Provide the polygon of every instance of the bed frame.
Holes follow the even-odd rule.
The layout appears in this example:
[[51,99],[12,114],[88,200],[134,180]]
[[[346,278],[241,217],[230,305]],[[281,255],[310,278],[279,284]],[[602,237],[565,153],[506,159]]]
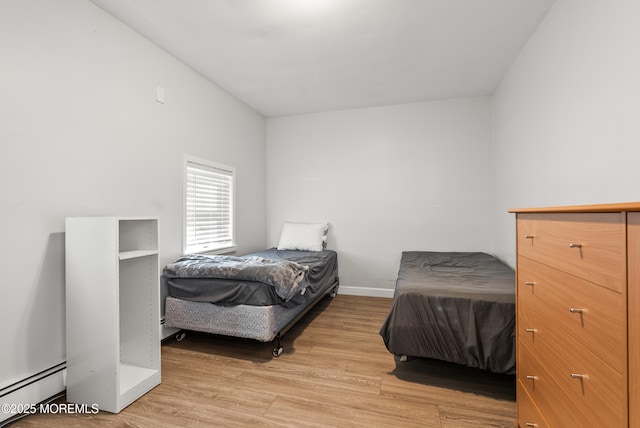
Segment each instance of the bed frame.
[[[274,357],[279,357],[283,351],[281,340],[285,333],[292,327],[326,295],[336,297],[339,284],[338,277],[334,282],[321,291],[310,302],[289,308],[278,305],[262,306],[241,305],[225,306],[206,302],[190,301],[169,296],[166,298],[165,321],[165,326],[187,330],[196,331],[257,340],[263,342],[274,342],[272,353]],[[182,331],[175,336],[178,341],[182,340],[186,333]]]

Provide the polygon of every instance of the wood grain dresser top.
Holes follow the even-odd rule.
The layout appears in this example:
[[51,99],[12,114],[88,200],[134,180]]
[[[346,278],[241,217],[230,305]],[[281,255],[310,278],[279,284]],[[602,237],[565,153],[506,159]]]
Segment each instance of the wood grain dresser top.
[[571,212],[575,213],[586,212],[619,212],[640,211],[640,202],[625,202],[623,203],[597,204],[589,205],[558,206],[526,208],[515,208],[509,209],[509,213],[552,213]]

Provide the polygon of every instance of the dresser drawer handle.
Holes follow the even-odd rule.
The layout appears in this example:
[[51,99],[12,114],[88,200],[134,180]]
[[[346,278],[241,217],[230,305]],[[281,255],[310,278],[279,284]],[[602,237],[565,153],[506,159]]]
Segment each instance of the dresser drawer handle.
[[569,248],[582,248],[583,244],[581,243],[569,243]]
[[527,375],[526,378],[526,379],[531,380],[537,380],[538,377],[536,376],[531,375]]
[[533,328],[525,328],[525,332],[532,333],[538,332],[537,331],[537,329]]
[[526,425],[524,426],[529,427],[538,427],[538,424],[530,422],[528,422],[524,424]]
[[525,234],[524,237],[526,239],[533,239],[534,237],[534,235]]
[[525,281],[525,285],[528,286],[534,286],[536,283],[533,281]]
[[585,386],[584,379],[586,379],[589,377],[585,374],[571,373],[570,376],[573,379],[579,379],[580,381],[580,385],[582,392],[583,396],[585,393]]
[[571,307],[570,310],[571,313],[577,313],[581,314],[583,313],[583,309],[581,308],[575,308]]

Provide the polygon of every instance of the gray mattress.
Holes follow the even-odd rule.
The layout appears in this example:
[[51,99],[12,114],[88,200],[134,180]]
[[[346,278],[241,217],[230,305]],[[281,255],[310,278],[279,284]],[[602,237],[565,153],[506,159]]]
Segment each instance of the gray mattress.
[[[238,303],[236,298],[219,298],[225,294],[237,294],[250,296],[261,293],[269,295],[268,289],[273,287],[260,283],[251,283],[240,281],[229,288],[229,280],[222,281],[223,292],[207,290],[207,287],[217,287],[216,281],[199,283],[192,291],[190,298],[174,296],[167,296],[165,310],[165,326],[183,329],[251,339],[267,342],[274,340],[283,330],[287,326],[309,307],[330,291],[337,287],[338,278],[337,255],[334,251],[328,250],[317,252],[269,249],[262,252],[251,254],[267,258],[277,256],[309,266],[309,286],[304,294],[293,298],[286,303],[276,296],[258,305],[257,300],[245,299],[245,303]],[[208,301],[217,299],[216,304]]]
[[337,276],[337,252],[330,250],[316,251],[279,250],[273,248],[247,255],[261,257],[267,259],[280,259],[292,261],[309,267],[306,277],[308,284],[304,294],[299,294],[287,301],[280,298],[276,293],[273,286],[260,282],[241,280],[210,278],[187,278],[173,277],[165,268],[162,279],[168,284],[169,295],[184,300],[232,305],[241,304],[255,306],[263,306],[278,305],[286,307],[294,307],[309,301],[328,285],[334,282]]
[[430,252],[410,251],[403,252],[391,310],[380,332],[387,348],[392,354],[440,359],[498,373],[515,374],[515,275],[512,269],[488,254],[475,252]]

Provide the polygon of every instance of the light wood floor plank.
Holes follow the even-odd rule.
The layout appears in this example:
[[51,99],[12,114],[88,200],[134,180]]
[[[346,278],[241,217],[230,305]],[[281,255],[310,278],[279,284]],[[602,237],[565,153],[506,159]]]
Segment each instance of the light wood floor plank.
[[267,414],[268,419],[280,422],[290,422],[291,426],[330,427],[433,427],[441,428],[438,409],[434,407],[427,409],[421,409],[420,415],[412,414],[406,418],[400,415],[399,409],[394,408],[388,409],[392,412],[381,412],[379,406],[375,406],[374,403],[363,403],[359,406],[355,406],[350,403],[345,403],[346,400],[351,401],[355,397],[344,395],[338,403],[331,400],[320,400],[308,398],[281,396],[275,402]]

